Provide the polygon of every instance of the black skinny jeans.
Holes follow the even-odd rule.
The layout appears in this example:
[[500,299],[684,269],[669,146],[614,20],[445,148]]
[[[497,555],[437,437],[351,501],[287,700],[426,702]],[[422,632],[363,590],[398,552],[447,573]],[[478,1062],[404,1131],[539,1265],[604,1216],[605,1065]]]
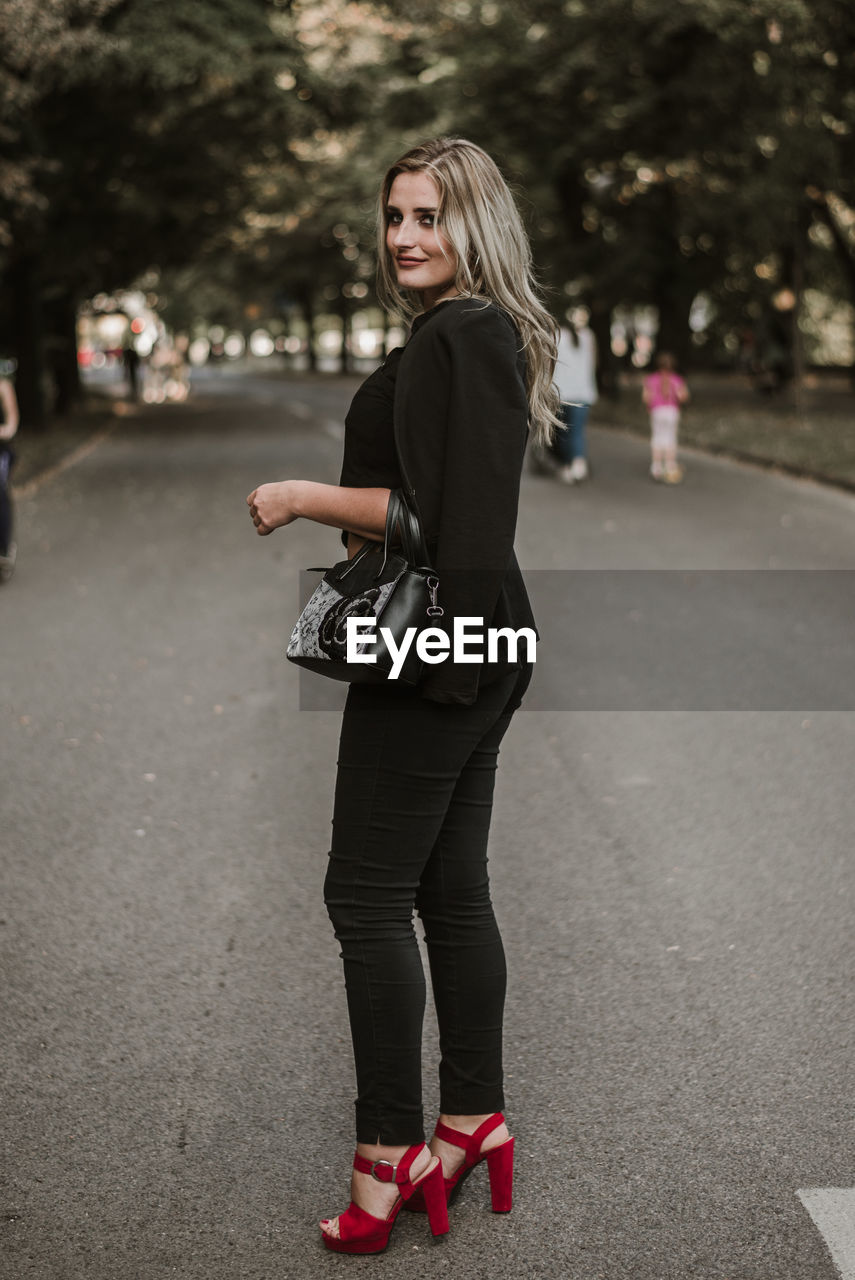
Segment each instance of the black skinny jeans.
[[324,897],[342,952],[357,1079],[357,1141],[392,1145],[424,1141],[420,1045],[427,988],[412,919],[416,907],[423,922],[440,1034],[440,1110],[452,1114],[479,1114],[502,1110],[502,1023],[506,981],[504,950],[491,903],[487,870],[487,846],[499,744],[530,681],[530,666],[483,686],[473,706],[441,705],[422,699],[416,691],[397,686],[350,687],[341,732],[330,860]]

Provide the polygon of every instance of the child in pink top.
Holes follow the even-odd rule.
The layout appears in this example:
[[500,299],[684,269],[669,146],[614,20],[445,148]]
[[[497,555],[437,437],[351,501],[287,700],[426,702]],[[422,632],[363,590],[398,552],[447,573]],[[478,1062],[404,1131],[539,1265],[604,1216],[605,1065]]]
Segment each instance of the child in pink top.
[[667,483],[680,483],[683,473],[677,462],[677,438],[681,406],[689,400],[689,392],[684,379],[675,372],[675,359],[669,352],[660,352],[656,360],[656,372],[646,375],[643,385],[643,400],[650,412],[651,434],[651,476],[656,480],[663,480]]

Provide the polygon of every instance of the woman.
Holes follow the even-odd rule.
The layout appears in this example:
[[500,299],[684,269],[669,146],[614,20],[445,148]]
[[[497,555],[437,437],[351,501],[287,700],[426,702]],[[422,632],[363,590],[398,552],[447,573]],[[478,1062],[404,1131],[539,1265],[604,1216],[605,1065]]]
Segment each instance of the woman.
[[642,395],[643,401],[649,412],[651,433],[651,461],[650,474],[652,479],[670,484],[679,484],[683,478],[683,471],[677,460],[678,435],[682,406],[689,402],[690,396],[685,380],[677,374],[675,357],[670,353],[662,350],[656,357],[655,372],[644,377]]
[[13,383],[7,378],[0,375],[0,582],[8,581],[12,576],[15,566],[17,549],[12,537],[13,528],[12,505],[9,489],[9,477],[14,458],[14,453],[9,443],[16,433],[19,425],[19,411]]
[[[496,1211],[510,1209],[513,1144],[503,1118],[501,1042],[506,963],[489,896],[486,850],[498,746],[530,679],[530,667],[509,659],[488,664],[449,661],[432,667],[417,690],[392,684],[351,686],[344,713],[325,899],[342,951],[357,1078],[356,1153],[349,1210],[320,1224],[327,1247],[342,1252],[374,1252],[384,1248],[401,1205],[427,1209],[435,1235],[446,1229],[445,1200],[477,1162],[487,1159]],[[479,147],[462,140],[438,139],[407,153],[385,176],[380,199],[379,292],[391,308],[416,316],[407,346],[395,350],[357,393],[346,420],[345,453],[340,486],[294,481],[262,485],[247,498],[256,530],[263,536],[301,516],[343,529],[351,556],[366,539],[382,539],[390,488],[403,486],[419,513],[438,578],[444,624],[451,633],[455,617],[480,618],[486,627],[534,625],[513,547],[521,469],[529,426],[546,441],[557,422],[552,380],[556,342],[553,324],[533,292],[529,244],[509,190],[493,161]],[[440,1119],[429,1148],[424,1142],[420,1061],[425,982],[413,925],[414,906],[423,920],[440,1034]]]
[[555,448],[560,464],[557,476],[565,483],[573,484],[586,479],[589,473],[587,459],[587,424],[590,408],[597,401],[598,395],[596,383],[596,345],[593,333],[585,321],[577,325],[574,317],[568,314],[560,331],[555,372],[555,382],[561,403],[560,413],[564,426],[556,437]]

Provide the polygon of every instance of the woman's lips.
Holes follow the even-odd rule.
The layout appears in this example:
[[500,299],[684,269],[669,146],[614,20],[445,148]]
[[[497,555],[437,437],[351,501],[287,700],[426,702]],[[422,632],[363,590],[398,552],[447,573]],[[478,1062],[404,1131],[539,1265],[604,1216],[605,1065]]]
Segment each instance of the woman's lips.
[[424,260],[409,258],[399,258],[396,260],[399,267],[413,267],[423,265]]

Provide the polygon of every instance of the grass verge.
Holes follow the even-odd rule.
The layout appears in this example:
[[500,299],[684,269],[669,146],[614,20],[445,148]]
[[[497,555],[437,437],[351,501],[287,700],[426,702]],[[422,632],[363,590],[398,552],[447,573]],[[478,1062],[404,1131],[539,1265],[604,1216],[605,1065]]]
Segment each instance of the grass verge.
[[[855,491],[855,395],[842,377],[810,378],[797,399],[792,391],[762,395],[752,389],[744,378],[706,375],[688,379],[693,399],[682,415],[679,440],[684,445],[805,476]],[[618,402],[602,400],[592,409],[591,426],[614,427],[649,436],[648,418],[641,402],[640,381],[634,380],[626,385]]]

